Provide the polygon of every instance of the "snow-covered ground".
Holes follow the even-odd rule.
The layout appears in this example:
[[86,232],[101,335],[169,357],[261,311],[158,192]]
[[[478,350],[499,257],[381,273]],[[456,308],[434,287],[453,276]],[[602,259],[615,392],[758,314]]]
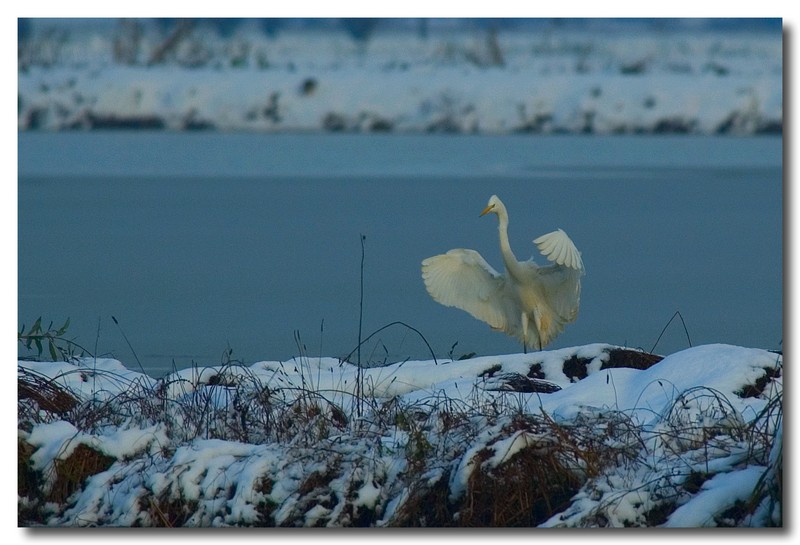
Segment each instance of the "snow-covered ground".
[[19,46],[18,125],[20,130],[46,129],[145,128],[175,130],[212,129],[220,130],[505,133],[655,133],[746,134],[782,132],[782,38],[779,32],[665,31],[601,31],[551,28],[507,30],[454,29],[422,35],[411,31],[377,31],[368,41],[357,41],[341,30],[285,30],[274,36],[244,28],[227,38],[200,26],[176,36],[113,24],[104,31],[56,31],[33,33]]
[[490,356],[458,361],[408,361],[369,370],[332,358],[296,358],[289,361],[183,369],[156,381],[111,359],[19,363],[20,523],[60,526],[242,526],[265,525],[304,526],[535,525],[547,527],[624,526],[782,526],[782,356],[773,352],[727,345],[700,345],[661,359],[602,343],[537,353]]

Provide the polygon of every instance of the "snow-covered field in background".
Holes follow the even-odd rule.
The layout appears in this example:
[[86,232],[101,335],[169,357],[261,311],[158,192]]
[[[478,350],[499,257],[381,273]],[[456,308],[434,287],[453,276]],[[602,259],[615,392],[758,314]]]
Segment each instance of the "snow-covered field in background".
[[[523,524],[554,527],[591,526],[782,526],[782,356],[773,352],[727,345],[701,345],[660,359],[608,345],[595,344],[529,354],[490,356],[458,361],[409,361],[367,370],[332,358],[296,358],[289,361],[184,369],[156,381],[111,359],[53,362],[20,361],[20,452],[23,465],[19,506],[20,524],[74,525],[295,526]],[[507,495],[516,507],[525,495],[547,490],[521,519],[498,519],[499,507],[479,511],[483,502],[500,502]],[[565,490],[547,480],[556,474],[572,484]],[[85,466],[97,458],[106,462],[82,474],[75,468]],[[495,485],[505,488],[492,497],[486,490]],[[79,475],[69,486],[69,467]]]
[[180,38],[162,55],[166,37],[149,33],[127,37],[123,30],[94,34],[53,32],[34,35],[20,47],[18,129],[145,128],[175,130],[202,129],[272,131],[454,132],[459,133],[670,133],[727,134],[778,133],[782,131],[782,40],[779,32],[693,32],[687,31],[607,32],[548,29],[489,32],[476,29],[432,33],[424,38],[413,32],[377,32],[367,41],[356,41],[342,31],[284,31],[271,38],[261,32],[242,31],[226,38],[200,27]]

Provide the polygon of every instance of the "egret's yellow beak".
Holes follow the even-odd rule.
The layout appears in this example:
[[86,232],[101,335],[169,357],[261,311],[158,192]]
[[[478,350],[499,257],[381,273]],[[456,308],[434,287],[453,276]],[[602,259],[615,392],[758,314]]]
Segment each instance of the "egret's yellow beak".
[[481,217],[488,213],[492,211],[495,205],[493,204],[488,206],[479,214],[479,217]]

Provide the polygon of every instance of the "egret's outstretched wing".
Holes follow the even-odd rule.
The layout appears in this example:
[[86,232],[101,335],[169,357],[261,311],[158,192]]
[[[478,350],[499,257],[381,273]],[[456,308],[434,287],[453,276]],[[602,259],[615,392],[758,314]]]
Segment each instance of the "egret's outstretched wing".
[[506,331],[516,319],[513,312],[509,315],[508,308],[509,302],[505,278],[496,272],[477,251],[466,249],[453,249],[446,253],[425,259],[422,263],[422,276],[427,290],[434,300],[446,306],[456,307],[487,323],[494,328]]
[[549,306],[558,316],[562,324],[572,322],[577,318],[580,301],[582,271],[559,265],[552,265],[545,267],[540,267],[537,271]]
[[580,279],[584,272],[584,266],[579,252],[569,237],[563,230],[559,229],[541,236],[533,241],[538,247],[541,252],[553,265],[539,268],[538,272],[550,307],[555,311],[564,323],[572,322],[577,318],[581,290]]
[[533,241],[537,246],[542,254],[550,261],[569,268],[583,271],[584,269],[581,257],[579,252],[570,238],[562,229],[557,230],[539,237]]

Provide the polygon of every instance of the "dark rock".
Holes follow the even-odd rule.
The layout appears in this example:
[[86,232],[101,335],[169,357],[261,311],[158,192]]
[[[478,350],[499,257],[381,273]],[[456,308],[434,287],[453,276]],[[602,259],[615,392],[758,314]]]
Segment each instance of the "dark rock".
[[[661,361],[664,357],[639,351],[620,348],[610,349],[608,359],[602,363],[600,369],[619,368],[630,368],[644,370]],[[589,358],[579,358],[574,355],[569,359],[564,361],[563,368],[563,373],[573,382],[580,380],[588,376],[587,366],[593,361]]]
[[561,387],[554,383],[543,380],[530,378],[518,373],[504,373],[497,376],[495,383],[492,387],[486,389],[504,391],[512,391],[526,393],[552,393],[561,390]]
[[630,368],[642,370],[647,369],[651,367],[662,360],[662,356],[647,353],[639,351],[620,348],[609,350],[609,359],[601,365],[601,369],[618,368]]

